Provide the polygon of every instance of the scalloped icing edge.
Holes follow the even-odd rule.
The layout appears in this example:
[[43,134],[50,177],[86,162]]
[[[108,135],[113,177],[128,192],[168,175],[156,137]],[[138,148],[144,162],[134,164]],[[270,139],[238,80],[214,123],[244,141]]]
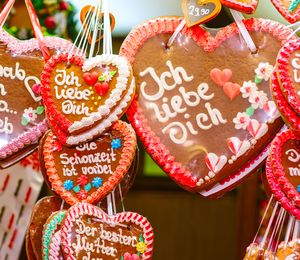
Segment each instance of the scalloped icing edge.
[[63,184],[57,173],[55,162],[53,156],[53,146],[52,142],[54,134],[53,132],[49,132],[46,138],[45,138],[42,150],[45,164],[46,173],[51,184],[51,189],[70,205],[74,205],[82,201],[93,204],[101,200],[119,184],[127,173],[133,161],[136,151],[137,144],[136,137],[135,133],[131,125],[121,121],[117,121],[112,127],[112,129],[120,132],[123,136],[124,140],[120,160],[115,170],[108,179],[102,186],[97,189],[92,193],[84,200],[80,200],[74,196],[71,192],[66,190],[63,186]]
[[288,12],[288,11],[282,4],[280,0],[271,0],[271,1],[277,10],[288,22],[293,23],[294,23],[300,20],[300,9],[295,13],[293,14]]
[[251,14],[255,12],[258,4],[258,0],[252,0],[251,4],[243,3],[244,2],[239,2],[235,0],[221,0],[222,5],[223,5],[241,12],[244,12],[248,14]]
[[[16,153],[22,149],[26,146],[38,141],[38,139],[48,130],[48,126],[45,119],[37,125],[13,139],[7,144],[0,148],[0,159],[4,159]],[[0,28],[0,41],[6,44],[9,51],[14,54],[18,55],[25,54],[29,52],[36,51],[40,49],[37,39],[24,40],[26,41],[19,40],[14,37],[10,35],[4,30]],[[72,48],[73,44],[66,40],[60,38],[54,37],[45,37],[45,43],[48,48],[52,49],[56,49],[59,51],[65,51]]]
[[[189,171],[185,170],[180,163],[176,162],[170,152],[160,141],[153,131],[149,129],[145,122],[146,120],[135,98],[127,112],[128,117],[130,121],[144,145],[146,149],[160,166],[171,178],[181,186],[188,190],[195,192],[195,188],[199,188],[197,185],[198,181]],[[170,33],[174,32],[184,18],[172,17],[164,17],[150,20],[136,27],[127,37],[121,46],[120,55],[125,56],[129,61],[132,64],[139,48],[150,38],[161,33]],[[240,32],[235,22],[221,29],[214,37],[207,31],[201,27],[194,27],[192,30],[186,27],[180,32],[190,37],[201,47],[208,52],[214,51],[217,48],[227,39]],[[248,31],[262,31],[271,34],[284,45],[292,31],[285,26],[277,22],[260,18],[258,19],[253,18],[248,20],[243,20]],[[259,164],[258,158],[262,158],[261,161],[265,159],[268,148],[266,148],[250,163],[244,166],[242,172],[231,175],[227,179],[238,174],[246,177],[253,163]],[[222,185],[218,189],[211,188],[210,196],[212,191],[219,191]],[[233,185],[228,184],[222,187],[227,188]],[[237,180],[241,180],[241,177],[236,179]]]
[[147,245],[147,250],[142,255],[142,260],[152,259],[154,239],[153,229],[150,223],[146,218],[142,216],[137,213],[131,212],[125,212],[119,213],[114,216],[108,216],[104,211],[97,207],[90,204],[84,203],[79,203],[69,209],[63,223],[61,231],[62,241],[62,247],[65,254],[67,254],[67,258],[71,260],[76,260],[72,254],[72,249],[69,247],[71,246],[68,233],[71,232],[75,219],[80,217],[86,215],[92,216],[99,219],[103,219],[105,222],[112,223],[121,223],[125,222],[127,223],[131,222],[139,226],[143,229],[143,238]]

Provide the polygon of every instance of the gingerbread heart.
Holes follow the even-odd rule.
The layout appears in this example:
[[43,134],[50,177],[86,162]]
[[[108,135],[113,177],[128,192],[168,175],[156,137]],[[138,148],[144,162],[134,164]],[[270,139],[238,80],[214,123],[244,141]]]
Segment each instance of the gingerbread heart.
[[300,188],[300,140],[290,129],[277,135],[272,144],[270,152],[270,161],[272,168],[273,173],[286,196],[298,207],[300,206],[300,194],[299,196]]
[[271,164],[270,158],[267,159],[266,168],[266,175],[270,189],[275,197],[286,211],[287,211],[298,219],[300,219],[300,211],[299,209],[292,200],[291,201],[283,191],[281,185],[279,184],[278,179],[274,176],[273,172],[273,168]]
[[95,203],[102,199],[117,186],[128,172],[135,156],[136,146],[136,137],[132,128],[129,124],[119,121],[108,132],[97,139],[85,144],[75,147],[70,148],[62,145],[62,144],[52,131],[48,132],[40,148],[43,155],[41,159],[45,161],[44,167],[53,191],[68,203],[73,205],[81,201],[85,201],[89,203]]
[[[29,243],[31,243],[31,247],[32,251],[28,250],[29,253],[33,251],[36,259],[43,259],[42,256],[42,246],[41,248],[43,233],[43,227],[47,220],[51,215],[52,213],[57,211],[60,210],[63,204],[62,200],[58,197],[51,196],[49,197],[45,197],[38,201],[35,206],[32,213],[30,223],[28,228],[29,230],[29,234],[30,242],[27,243],[30,250],[30,246]],[[64,208],[67,208],[67,205],[64,205]]]
[[277,78],[276,72],[274,72],[272,78],[272,80],[271,89],[274,101],[277,106],[280,113],[281,113],[282,117],[287,124],[295,131],[299,133],[300,131],[300,119],[296,112],[292,109],[288,102],[283,94],[282,90]]
[[[117,121],[109,117],[111,112],[115,111],[126,97],[129,92],[131,97],[134,92],[134,84],[133,82],[131,68],[126,59],[115,55],[103,55],[87,60],[77,56],[69,56],[69,54],[63,54],[53,57],[46,64],[41,77],[42,83],[41,93],[47,112],[59,127],[68,134],[76,135],[84,132],[104,121],[108,124]],[[95,134],[99,135],[102,133],[98,127]],[[53,120],[49,120],[51,125]],[[117,116],[122,116],[122,113]]]
[[[244,23],[259,50],[255,56],[251,54],[245,42],[240,40],[239,30],[236,23],[221,29],[214,38],[202,27],[184,28],[169,49],[164,47],[182,20],[182,18],[157,18],[139,26],[130,33],[121,48],[121,55],[126,56],[132,65],[137,86],[137,95],[128,111],[129,119],[150,155],[174,181],[186,189],[195,192],[200,192],[204,196],[209,196],[233,187],[249,174],[265,160],[269,144],[283,124],[278,113],[270,113],[265,109],[272,101],[269,89],[269,80],[274,68],[277,55],[290,31],[280,24],[261,19],[244,20]],[[251,143],[240,153],[228,146],[227,140],[233,138],[242,143]],[[226,84],[230,82],[236,87],[240,86],[239,91],[226,93]],[[207,157],[214,158],[213,163],[208,163]]]
[[290,41],[280,50],[277,60],[277,75],[279,82],[281,86],[282,92],[289,104],[298,115],[300,115],[300,55],[300,40],[299,39]]
[[61,238],[60,233],[61,225],[66,214],[66,210],[62,210],[55,212],[49,217],[44,225],[43,231],[42,246],[42,253],[43,259],[56,259],[58,260],[63,259],[62,253],[60,245]]
[[114,216],[109,216],[103,211],[95,206],[85,203],[79,203],[69,209],[63,223],[61,231],[63,254],[66,259],[136,259],[152,259],[153,243],[154,237],[153,230],[147,219],[137,213],[129,212],[125,212],[119,213]]
[[285,19],[291,23],[295,23],[295,22],[299,21],[300,17],[300,1],[298,0],[271,0],[271,1],[276,8]]
[[[0,70],[0,93],[1,97],[0,106],[0,136],[1,140],[0,149],[0,160],[8,160],[8,157],[13,156],[17,158],[14,162],[23,158],[35,149],[39,139],[47,129],[47,125],[45,119],[44,108],[41,102],[41,98],[36,90],[40,82],[40,76],[44,64],[44,60],[37,40],[33,39],[26,41],[21,41],[9,35],[3,30],[0,31],[0,40],[1,46],[0,51],[1,55],[0,60],[1,65]],[[65,51],[73,46],[70,42],[56,37],[46,37],[44,41],[45,45],[49,48],[52,54]],[[4,168],[12,164],[4,162]]]
[[249,14],[254,13],[258,5],[258,0],[220,0],[222,4],[223,5],[241,12],[247,13]]

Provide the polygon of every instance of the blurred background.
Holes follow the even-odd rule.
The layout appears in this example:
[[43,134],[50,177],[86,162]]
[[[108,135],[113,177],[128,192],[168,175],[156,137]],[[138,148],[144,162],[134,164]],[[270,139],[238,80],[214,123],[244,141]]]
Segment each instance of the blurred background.
[[[259,174],[255,174],[242,185],[222,198],[214,201],[202,199],[198,196],[189,193],[177,187],[160,169],[145,152],[140,143],[139,156],[139,163],[136,180],[132,188],[126,196],[124,202],[125,210],[138,212],[146,216],[154,227],[155,235],[155,241],[154,260],[179,259],[201,259],[208,260],[223,259],[234,260],[243,258],[246,248],[251,242],[257,230],[266,199],[260,180]],[[111,0],[110,5],[110,11],[116,17],[116,27],[114,31],[114,52],[118,53],[121,44],[128,33],[134,26],[148,19],[159,16],[176,15],[182,15],[180,0],[146,0],[142,1],[136,0]],[[75,39],[80,24],[78,11],[85,5],[95,3],[95,1],[85,1],[81,0],[63,1],[65,5],[55,0],[33,0],[34,4],[40,17],[45,35],[58,35],[65,38]],[[6,29],[20,39],[26,39],[32,36],[30,24],[23,0],[18,0],[15,8],[6,25]],[[274,19],[278,21],[285,22],[268,0],[261,0],[255,16]],[[220,15],[206,26],[217,28],[224,26],[232,21],[226,9],[223,9]],[[50,192],[45,186],[41,194],[41,198]],[[21,259],[26,259],[24,252]]]

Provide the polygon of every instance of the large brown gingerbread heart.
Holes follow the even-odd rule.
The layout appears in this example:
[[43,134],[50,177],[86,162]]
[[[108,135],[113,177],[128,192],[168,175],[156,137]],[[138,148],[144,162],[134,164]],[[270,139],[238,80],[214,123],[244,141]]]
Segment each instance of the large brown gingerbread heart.
[[[62,142],[71,145],[75,145],[90,140],[104,132],[103,125],[108,125],[107,128],[119,118],[122,116],[130,102],[135,90],[134,81],[132,77],[131,67],[125,58],[114,55],[100,55],[86,61],[80,57],[67,54],[63,54],[54,57],[45,65],[42,77],[42,95],[49,119],[50,125]],[[67,136],[74,136],[79,135],[77,142],[68,142],[68,138],[63,135],[64,131]],[[62,130],[62,133],[56,130],[57,126]],[[111,116],[117,112],[117,115]]]
[[[40,75],[45,62],[36,39],[32,39],[27,41],[20,41],[9,35],[3,30],[0,31],[0,93],[1,97],[0,104],[0,165],[4,168],[21,159],[36,148],[39,139],[47,129],[44,110],[39,93]],[[71,48],[72,44],[65,40],[54,37],[45,37],[45,44],[50,50],[52,54],[64,51]]]
[[40,148],[41,160],[44,160],[44,170],[51,185],[52,190],[64,199],[68,203],[73,205],[81,201],[85,201],[89,203],[94,203],[101,200],[119,184],[130,168],[133,161],[136,149],[136,137],[134,131],[130,125],[119,120],[111,130],[100,137],[88,143],[70,148],[63,145],[51,130],[42,141]]
[[[120,51],[132,64],[137,85],[137,95],[128,112],[130,121],[152,157],[177,183],[186,189],[194,192],[201,191],[201,195],[208,196],[234,186],[261,164],[266,157],[269,144],[283,124],[269,91],[269,80],[275,64],[277,54],[290,32],[282,25],[268,20],[258,19],[245,20],[244,23],[258,49],[257,54],[252,54],[241,37],[237,25],[233,24],[222,29],[213,37],[201,27],[185,28],[179,34],[170,48],[166,47],[167,41],[183,19],[169,17],[152,20],[140,25],[129,34]],[[203,191],[210,188],[209,192]]]
[[81,259],[102,259],[111,260],[120,259],[125,260],[152,259],[153,245],[154,236],[152,227],[148,220],[144,217],[136,213],[130,212],[125,212],[119,213],[114,216],[109,216],[103,211],[95,206],[85,203],[79,203],[69,209],[64,219],[61,231],[63,253],[66,259],[72,260]]

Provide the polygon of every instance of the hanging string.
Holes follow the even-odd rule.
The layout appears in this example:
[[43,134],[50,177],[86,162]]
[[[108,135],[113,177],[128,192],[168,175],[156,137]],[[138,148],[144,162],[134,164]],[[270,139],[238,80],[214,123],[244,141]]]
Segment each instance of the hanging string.
[[63,210],[65,203],[64,199],[63,201],[62,199],[60,210]]
[[103,0],[103,12],[104,16],[103,27],[103,36],[104,34],[103,41],[103,54],[112,54],[112,42],[111,29],[109,12],[108,7],[108,0]]
[[187,20],[183,19],[172,35],[169,39],[169,40],[167,44],[167,48],[170,48],[173,44],[178,35],[184,27],[186,25],[186,21]]
[[[91,44],[90,49],[89,58],[91,58],[93,57],[96,43],[97,35],[98,35],[99,23],[100,22],[99,19],[101,11],[101,9],[102,1],[100,1],[93,14],[95,16],[92,19],[93,22],[94,20],[93,27],[93,32]],[[100,31],[101,33],[101,30]]]
[[257,51],[257,50],[256,46],[251,37],[251,36],[248,31],[243,22],[244,18],[242,14],[240,12],[230,9],[230,11],[237,25],[242,36],[251,52],[252,53],[256,53]]
[[15,0],[7,0],[4,5],[0,15],[0,28],[2,28],[7,19],[8,16],[15,2]]
[[286,232],[284,242],[284,247],[285,249],[289,241],[291,234],[292,226],[295,220],[295,217],[294,216],[290,216]]
[[278,247],[280,241],[281,235],[285,221],[286,215],[286,211],[284,211],[284,215],[282,223],[281,222],[280,228],[277,239],[275,247],[275,251],[276,249],[277,251]]

